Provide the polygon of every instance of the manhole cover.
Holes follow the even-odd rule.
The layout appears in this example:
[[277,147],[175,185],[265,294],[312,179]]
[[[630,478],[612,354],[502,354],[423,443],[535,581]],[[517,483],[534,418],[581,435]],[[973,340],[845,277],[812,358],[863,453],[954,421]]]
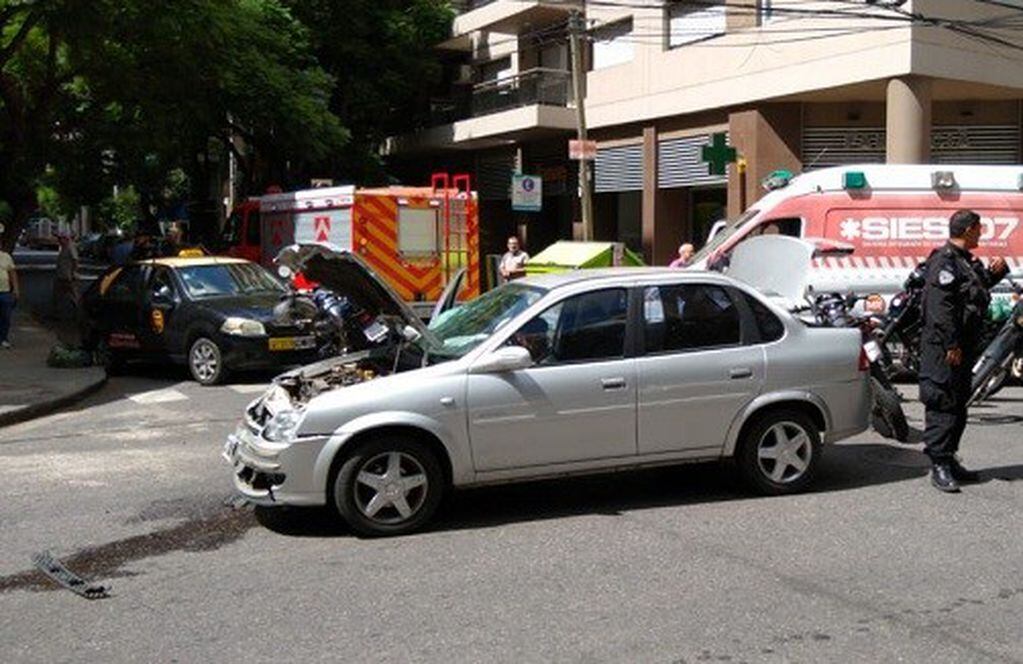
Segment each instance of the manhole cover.
[[930,460],[921,452],[911,449],[891,447],[887,448],[868,450],[863,453],[863,458],[876,463],[904,468],[921,469],[928,469],[931,465]]

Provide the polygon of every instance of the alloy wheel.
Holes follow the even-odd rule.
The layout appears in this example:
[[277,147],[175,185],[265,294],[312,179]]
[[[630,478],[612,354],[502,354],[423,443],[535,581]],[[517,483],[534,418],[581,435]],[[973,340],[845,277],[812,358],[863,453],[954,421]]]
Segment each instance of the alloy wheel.
[[813,443],[805,429],[798,423],[786,421],[776,423],[764,432],[757,444],[757,462],[763,475],[778,484],[786,484],[794,482],[801,478],[810,466],[813,453]]
[[220,353],[216,346],[210,341],[206,339],[201,339],[193,345],[191,352],[191,363],[194,374],[201,383],[206,383],[212,381],[216,376],[218,372],[220,361]]
[[397,451],[389,451],[370,458],[357,473],[353,487],[355,503],[362,515],[374,522],[387,525],[399,524],[412,518],[422,507],[429,492],[429,480],[425,469],[412,455]]

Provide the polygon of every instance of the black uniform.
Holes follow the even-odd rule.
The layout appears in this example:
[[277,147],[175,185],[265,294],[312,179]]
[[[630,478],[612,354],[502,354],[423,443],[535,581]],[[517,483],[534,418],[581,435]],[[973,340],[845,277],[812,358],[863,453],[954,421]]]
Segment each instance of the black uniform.
[[[958,449],[967,419],[966,404],[970,396],[971,370],[981,350],[980,345],[984,321],[990,301],[989,289],[1004,275],[992,273],[967,250],[950,242],[934,251],[928,259],[923,299],[924,326],[921,337],[920,397],[926,409],[924,440],[927,453],[935,464],[950,462]],[[958,347],[962,354],[962,362],[955,368],[946,362],[946,352]]]

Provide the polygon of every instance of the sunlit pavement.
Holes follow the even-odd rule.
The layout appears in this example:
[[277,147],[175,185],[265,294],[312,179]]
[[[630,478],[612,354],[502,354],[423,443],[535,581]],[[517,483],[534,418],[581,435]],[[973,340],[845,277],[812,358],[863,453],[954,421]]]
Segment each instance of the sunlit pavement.
[[[983,471],[984,481],[953,497],[931,489],[919,445],[899,446],[868,433],[830,449],[815,493],[770,500],[749,495],[736,483],[727,467],[713,464],[463,492],[452,497],[429,532],[397,539],[364,540],[353,537],[324,510],[255,510],[230,506],[230,472],[219,456],[222,441],[267,378],[256,376],[232,386],[201,388],[178,374],[154,371],[112,380],[101,392],[66,413],[0,430],[0,459],[5,470],[0,522],[0,647],[4,661],[579,661],[678,662],[1023,661],[1023,551],[1019,534],[1023,525],[1023,388],[1011,388],[974,411],[963,452],[964,463]],[[48,549],[75,571],[112,587],[110,599],[87,601],[31,573],[31,554]],[[919,404],[906,404],[914,426],[922,426]]]

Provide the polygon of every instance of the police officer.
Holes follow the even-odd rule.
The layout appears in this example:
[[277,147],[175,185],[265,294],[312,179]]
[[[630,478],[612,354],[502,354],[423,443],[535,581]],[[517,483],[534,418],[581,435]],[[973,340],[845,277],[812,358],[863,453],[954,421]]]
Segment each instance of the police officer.
[[964,468],[955,457],[966,425],[967,415],[966,403],[970,396],[971,370],[980,351],[981,332],[990,300],[989,289],[1005,276],[1008,267],[1002,258],[995,258],[988,269],[970,252],[978,246],[981,230],[980,217],[972,210],[958,210],[949,220],[949,241],[928,257],[923,300],[924,325],[921,340],[920,397],[926,409],[923,440],[933,465],[931,480],[936,489],[946,492],[959,492],[959,483],[977,481],[977,474]]

